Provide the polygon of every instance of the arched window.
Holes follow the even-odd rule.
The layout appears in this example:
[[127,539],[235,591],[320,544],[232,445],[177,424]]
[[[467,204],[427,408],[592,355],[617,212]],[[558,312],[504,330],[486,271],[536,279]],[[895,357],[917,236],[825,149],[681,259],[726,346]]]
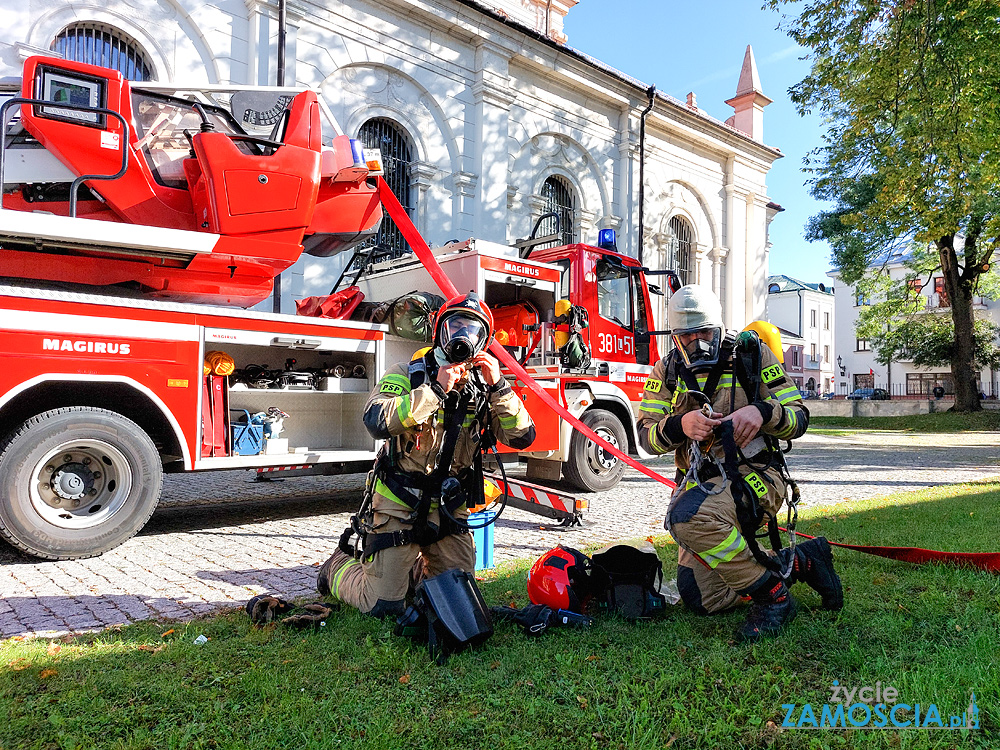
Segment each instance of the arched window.
[[[543,213],[555,212],[559,218],[559,230],[560,238],[549,246],[565,245],[574,243],[575,215],[575,202],[572,188],[564,179],[556,176],[551,176],[545,180],[542,186],[541,193],[544,203]],[[554,233],[556,229],[556,221],[551,217],[543,221],[536,236],[543,236]]]
[[[381,152],[385,180],[407,213],[412,217],[416,208],[412,201],[410,170],[412,160],[412,151],[406,136],[396,123],[384,118],[375,118],[364,123],[359,130],[358,138],[366,148],[378,148]],[[371,260],[381,260],[399,257],[411,251],[395,223],[386,215],[375,238],[371,243],[377,248]]]
[[91,22],[81,22],[69,26],[59,33],[49,48],[60,54],[66,59],[118,70],[129,80],[138,81],[150,81],[153,76],[153,67],[148,56],[136,41],[122,32],[108,25]]
[[668,229],[670,237],[668,267],[677,273],[682,284],[694,283],[691,277],[691,254],[693,242],[693,232],[687,221],[679,216],[670,218]]

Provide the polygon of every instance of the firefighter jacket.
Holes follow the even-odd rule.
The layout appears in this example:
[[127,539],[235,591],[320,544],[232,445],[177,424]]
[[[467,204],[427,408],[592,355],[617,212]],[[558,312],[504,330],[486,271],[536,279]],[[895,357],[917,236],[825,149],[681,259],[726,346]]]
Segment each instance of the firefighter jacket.
[[[726,347],[718,366],[720,372],[688,372],[676,349],[656,364],[646,383],[639,409],[638,428],[640,445],[649,453],[660,455],[675,450],[675,465],[683,472],[689,467],[689,441],[682,429],[681,418],[687,412],[700,406],[689,394],[689,383],[696,382],[703,391],[716,374],[719,381],[713,393],[709,394],[713,411],[726,416],[749,404],[747,393],[734,374],[732,347]],[[781,365],[767,346],[761,346],[761,364],[759,393],[755,404],[762,414],[763,422],[760,432],[784,440],[792,440],[804,434],[808,426],[809,413],[803,404],[797,387],[786,375]],[[724,458],[721,441],[715,440],[711,450],[720,460]]]
[[[365,426],[374,438],[390,441],[391,470],[396,479],[414,484],[434,473],[445,438],[447,413],[455,410],[461,391],[475,387],[468,381],[444,395],[430,375],[421,385],[412,386],[407,365],[399,364],[389,368],[369,396],[364,413]],[[485,394],[487,401],[487,414],[492,432],[500,442],[516,449],[526,449],[535,439],[534,424],[523,403],[504,379]],[[475,397],[463,417],[448,475],[457,477],[466,473],[480,450],[480,433],[483,426],[477,422]],[[376,475],[373,500],[374,510],[403,518],[412,516],[414,498],[391,491]]]

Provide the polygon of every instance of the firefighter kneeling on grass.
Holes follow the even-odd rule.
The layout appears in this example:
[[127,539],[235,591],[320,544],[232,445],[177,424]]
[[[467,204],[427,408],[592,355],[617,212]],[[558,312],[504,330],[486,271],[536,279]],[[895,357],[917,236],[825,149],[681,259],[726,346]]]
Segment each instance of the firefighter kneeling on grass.
[[[525,449],[535,438],[534,424],[522,402],[502,376],[498,361],[485,351],[493,332],[492,313],[474,292],[451,300],[439,309],[434,322],[434,347],[418,351],[411,362],[390,367],[369,396],[363,422],[373,438],[386,440],[368,480],[364,502],[333,556],[320,569],[317,583],[320,594],[333,596],[377,618],[403,614],[407,592],[422,579],[456,568],[472,574],[475,564],[475,544],[466,524],[470,507],[479,504],[483,496],[482,452],[489,449],[493,436],[514,449]],[[349,544],[354,534],[360,539],[356,548]]]
[[[656,455],[674,451],[679,486],[672,496],[665,524],[679,546],[678,587],[684,603],[696,613],[707,614],[728,610],[744,598],[752,599],[747,621],[736,634],[740,640],[751,641],[777,632],[797,613],[787,585],[802,580],[821,594],[825,609],[841,609],[843,602],[842,586],[834,568],[829,544],[823,537],[767,554],[757,544],[758,529],[775,520],[791,481],[777,440],[795,440],[806,432],[809,415],[794,384],[787,378],[777,357],[756,333],[726,333],[719,300],[709,289],[687,284],[670,298],[668,318],[675,349],[656,365],[647,381],[640,409],[640,442],[645,450]],[[776,525],[771,534],[772,546],[780,547]],[[780,353],[780,336],[774,347]]]

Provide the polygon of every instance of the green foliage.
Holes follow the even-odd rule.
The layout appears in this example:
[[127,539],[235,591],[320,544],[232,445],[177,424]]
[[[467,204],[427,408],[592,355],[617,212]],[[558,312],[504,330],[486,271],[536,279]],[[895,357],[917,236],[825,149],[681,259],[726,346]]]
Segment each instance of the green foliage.
[[971,297],[1000,239],[1000,149],[996,149],[996,135],[1000,130],[1000,11],[994,0],[767,0],[766,6],[777,9],[792,4],[800,14],[783,22],[791,38],[810,51],[811,73],[789,91],[800,113],[818,111],[828,119],[823,145],[812,152],[807,162],[814,176],[810,186],[815,197],[834,202],[834,208],[813,218],[806,236],[829,240],[843,282],[855,283],[875,268],[877,273],[892,254],[913,241],[934,246],[952,304],[956,359],[952,362],[961,409],[975,409],[972,366],[972,308],[964,302]]
[[[916,566],[838,549],[834,555],[846,589],[846,607],[839,613],[822,612],[818,596],[801,583],[792,588],[802,610],[783,636],[753,647],[734,645],[731,634],[745,616],[745,609],[705,618],[674,606],[662,620],[634,624],[600,613],[590,631],[556,630],[531,639],[504,622],[481,649],[453,656],[444,668],[434,665],[423,647],[391,634],[392,625],[344,609],[317,632],[251,627],[242,611],[188,623],[149,623],[61,641],[0,641],[0,747],[28,750],[55,748],[116,748],[122,750],[189,748],[275,749],[382,748],[594,749],[787,748],[896,749],[995,748],[1000,737],[1000,682],[994,658],[1000,646],[1000,578],[988,572],[934,565]],[[994,510],[1000,499],[1000,483],[986,483],[947,487],[840,506],[804,509],[800,530],[860,544],[909,545],[975,552],[996,549]],[[981,730],[783,728],[783,704],[826,703],[834,680],[843,685],[893,685],[904,703],[936,703],[943,715],[963,712],[973,689],[980,709]],[[488,603],[525,602],[526,562],[491,575],[482,585]],[[655,542],[671,574],[677,549],[661,538]],[[211,638],[204,646],[191,643],[199,633]]]
[[[955,343],[954,326],[949,317],[938,313],[921,316],[914,316],[872,335],[871,342],[878,361],[883,364],[907,358],[917,367],[937,367],[950,365],[954,358]],[[984,319],[975,319],[973,332],[974,354],[974,366],[977,370],[987,367],[1000,367],[1000,351],[994,343],[1000,330],[1000,326]]]

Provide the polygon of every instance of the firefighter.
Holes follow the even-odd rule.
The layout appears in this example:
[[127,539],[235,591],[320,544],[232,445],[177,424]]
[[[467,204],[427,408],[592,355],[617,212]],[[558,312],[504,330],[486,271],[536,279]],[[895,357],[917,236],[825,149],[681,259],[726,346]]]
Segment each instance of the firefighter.
[[[470,506],[480,503],[483,493],[482,454],[493,436],[514,449],[526,449],[534,440],[535,428],[525,406],[501,374],[498,361],[485,351],[493,332],[492,313],[474,292],[450,300],[435,314],[433,347],[418,351],[411,362],[390,367],[370,394],[364,413],[364,424],[374,438],[386,441],[372,470],[361,511],[354,517],[337,550],[318,572],[319,593],[337,598],[375,617],[402,615],[408,590],[423,577],[431,577],[453,568],[472,573],[475,565],[475,546],[466,524]],[[348,541],[356,532],[360,543],[353,549]]]
[[[822,594],[824,609],[839,609],[843,602],[841,583],[834,570],[829,544],[821,538],[769,555],[760,550],[755,537],[758,527],[777,512],[785,497],[789,480],[777,439],[793,440],[806,432],[809,415],[794,384],[788,380],[772,350],[748,331],[737,336],[725,330],[720,302],[711,290],[695,285],[685,285],[671,297],[667,314],[674,347],[654,368],[645,386],[639,420],[640,443],[645,450],[656,455],[674,451],[679,483],[669,505],[666,525],[679,546],[678,585],[684,603],[696,613],[707,614],[729,609],[745,597],[751,600],[747,621],[738,632],[739,639],[751,641],[775,633],[795,616],[796,606],[786,586],[801,579]],[[688,472],[694,459],[698,460],[695,473]]]

